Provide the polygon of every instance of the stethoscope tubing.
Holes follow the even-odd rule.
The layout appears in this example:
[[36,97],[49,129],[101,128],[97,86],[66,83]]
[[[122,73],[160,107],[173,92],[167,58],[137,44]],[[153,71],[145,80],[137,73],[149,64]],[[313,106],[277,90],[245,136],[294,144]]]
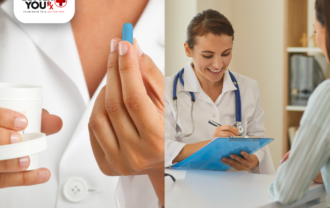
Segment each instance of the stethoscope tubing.
[[[237,89],[236,88],[235,94],[235,98],[236,106],[235,110],[236,124],[235,122],[236,127],[238,127],[241,134],[243,133],[244,129],[241,124],[242,119],[241,106],[241,99],[239,87],[236,79],[234,75],[228,70],[228,71],[233,83]],[[173,99],[176,110],[176,116],[175,120],[176,122],[175,126],[177,127],[178,115],[177,96],[177,83],[179,79],[181,83],[183,87],[184,86],[184,82],[183,78],[184,68],[179,71],[175,77],[173,85]],[[191,136],[194,132],[195,128],[193,117],[193,105],[195,101],[195,96],[193,92],[188,92],[191,96],[192,107],[191,108],[191,120],[193,128],[192,133],[188,134],[183,134],[182,132],[176,133],[176,137],[182,138]]]

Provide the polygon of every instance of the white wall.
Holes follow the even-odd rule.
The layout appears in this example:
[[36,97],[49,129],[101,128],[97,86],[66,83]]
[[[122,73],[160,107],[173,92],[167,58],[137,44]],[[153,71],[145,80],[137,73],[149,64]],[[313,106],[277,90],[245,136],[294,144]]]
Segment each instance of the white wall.
[[[273,159],[275,167],[278,167],[280,161],[282,156],[282,130],[283,80],[284,38],[284,0],[272,0],[268,1],[260,0],[197,0],[193,1],[187,0],[166,0],[166,62],[166,75],[168,76],[178,71],[186,62],[183,46],[186,29],[190,20],[193,16],[192,2],[196,3],[198,12],[211,8],[216,9],[225,15],[232,22],[235,32],[235,36],[232,62],[229,67],[232,70],[240,73],[258,81],[261,95],[261,107],[265,111],[264,122],[267,131],[265,136],[275,138],[275,141],[269,146]],[[187,10],[187,5],[182,5],[187,2],[191,2]],[[174,8],[173,12],[168,10]]]
[[[282,124],[283,118],[282,108],[283,104],[283,90],[284,42],[284,0],[273,0],[269,1],[255,0],[242,1],[240,0],[230,0],[233,4],[232,8],[233,16],[232,22],[235,32],[235,37],[231,69],[258,81],[261,97],[261,106],[265,113],[263,121],[266,129],[265,136],[275,138],[275,141],[269,146],[273,159],[275,167],[277,168],[282,157],[282,135],[283,128]],[[219,10],[220,10],[222,1],[217,1]]]
[[190,21],[196,14],[197,0],[166,0],[165,3],[165,48],[165,76],[169,76],[177,72],[182,69],[185,64],[189,61],[185,54],[183,45],[186,40],[186,30],[188,25]]

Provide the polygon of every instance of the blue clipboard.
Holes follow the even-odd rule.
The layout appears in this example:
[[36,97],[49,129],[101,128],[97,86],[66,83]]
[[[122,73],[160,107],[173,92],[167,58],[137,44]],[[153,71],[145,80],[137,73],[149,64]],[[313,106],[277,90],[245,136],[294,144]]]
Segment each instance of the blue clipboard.
[[221,159],[224,157],[230,158],[230,154],[235,154],[241,156],[240,152],[245,151],[250,155],[268,144],[275,139],[269,138],[255,138],[251,137],[247,138],[243,137],[230,137],[228,138],[217,138],[213,140],[205,146],[196,152],[180,162],[175,164],[170,168],[175,169],[185,170],[190,169],[209,170],[222,171],[226,171],[231,168],[231,167],[221,162]]

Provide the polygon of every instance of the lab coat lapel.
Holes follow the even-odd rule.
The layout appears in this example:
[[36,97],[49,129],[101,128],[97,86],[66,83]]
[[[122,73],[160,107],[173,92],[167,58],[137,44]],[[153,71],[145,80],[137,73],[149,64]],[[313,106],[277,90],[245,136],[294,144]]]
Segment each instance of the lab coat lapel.
[[223,89],[222,92],[223,93],[230,91],[232,91],[237,90],[237,89],[233,83],[230,76],[229,71],[229,69],[227,69],[224,75]]
[[201,86],[197,77],[194,71],[192,66],[191,65],[192,62],[188,62],[185,66],[184,68],[184,72],[183,76],[184,80],[184,90],[188,92],[201,92],[202,90]]
[[[184,70],[184,77],[183,75],[185,87],[184,85],[184,90],[188,92],[201,92],[197,94],[199,94],[199,98],[204,100],[206,102],[213,104],[213,102],[204,92],[193,69],[191,65],[192,62],[190,62],[185,65]],[[218,104],[220,100],[221,95],[225,94],[227,92],[237,90],[237,89],[233,83],[229,74],[229,73],[228,69],[224,74],[224,78],[223,87],[222,93],[216,101],[215,103]]]
[[227,69],[224,74],[223,81],[223,87],[221,95],[219,96],[215,102],[215,103],[217,106],[220,102],[225,93],[237,90],[237,89],[233,83],[230,76],[229,71],[229,69]]
[[89,101],[89,95],[78,52],[70,23],[62,24],[24,24],[19,22],[15,17],[13,11],[13,0],[7,0],[0,6],[4,11],[30,38],[38,48],[66,74],[75,85],[80,93],[86,105]]

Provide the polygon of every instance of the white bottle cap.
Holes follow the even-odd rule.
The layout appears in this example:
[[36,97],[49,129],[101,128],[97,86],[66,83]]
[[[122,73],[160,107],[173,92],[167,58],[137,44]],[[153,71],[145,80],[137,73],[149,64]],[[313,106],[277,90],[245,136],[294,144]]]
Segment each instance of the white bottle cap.
[[22,142],[17,143],[13,144],[4,145],[0,145],[0,160],[6,160],[18,158],[28,156],[30,156],[30,165],[28,169],[29,170],[38,169],[39,167],[39,162],[38,153],[39,153],[47,149],[46,136],[45,134],[41,133],[28,133],[22,135]]

